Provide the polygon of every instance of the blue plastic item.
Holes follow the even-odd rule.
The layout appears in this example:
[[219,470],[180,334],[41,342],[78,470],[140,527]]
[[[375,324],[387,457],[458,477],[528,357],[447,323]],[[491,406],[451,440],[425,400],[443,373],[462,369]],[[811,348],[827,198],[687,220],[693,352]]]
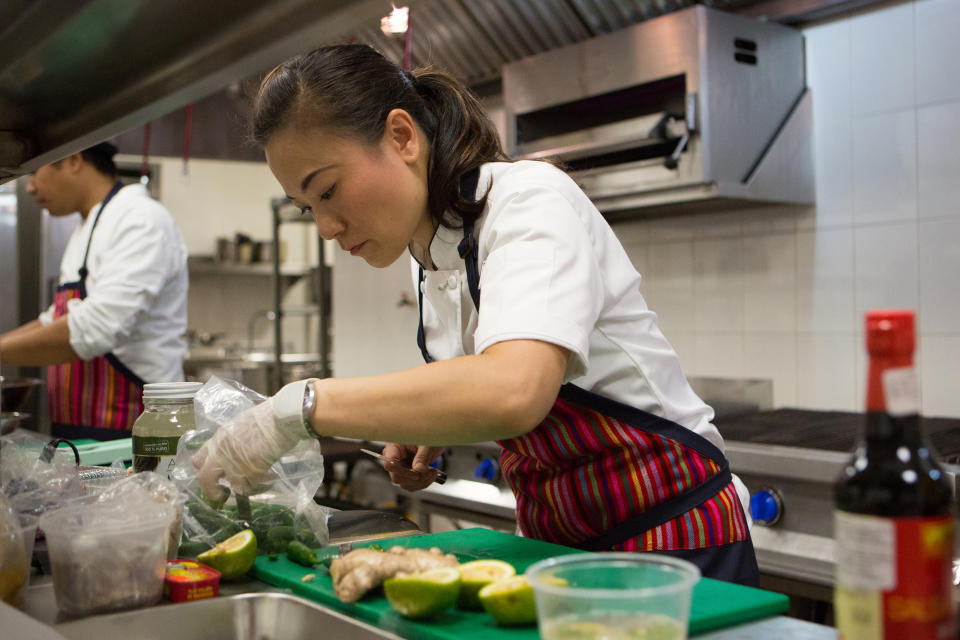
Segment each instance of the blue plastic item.
[[751,496],[750,505],[750,509],[751,515],[755,523],[766,525],[773,525],[782,517],[782,501],[775,491],[771,490],[761,490],[756,492]]

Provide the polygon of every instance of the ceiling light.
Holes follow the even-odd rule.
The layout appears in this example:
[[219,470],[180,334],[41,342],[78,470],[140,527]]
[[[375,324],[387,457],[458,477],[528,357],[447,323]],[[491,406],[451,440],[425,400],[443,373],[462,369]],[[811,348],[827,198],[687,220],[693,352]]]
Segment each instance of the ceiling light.
[[407,31],[408,25],[409,7],[405,6],[401,7],[394,6],[390,14],[381,18],[381,30],[387,35],[393,35],[402,34]]

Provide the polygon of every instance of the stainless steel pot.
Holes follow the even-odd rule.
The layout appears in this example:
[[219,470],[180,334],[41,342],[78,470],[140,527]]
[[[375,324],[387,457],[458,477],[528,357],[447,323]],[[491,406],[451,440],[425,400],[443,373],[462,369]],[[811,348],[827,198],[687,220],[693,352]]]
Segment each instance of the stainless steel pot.
[[17,428],[20,422],[30,417],[30,414],[12,411],[10,412],[4,412],[0,413],[0,435],[5,435]]
[[43,380],[36,378],[12,378],[0,376],[0,408],[5,412],[16,412],[23,408],[33,389],[44,384]]

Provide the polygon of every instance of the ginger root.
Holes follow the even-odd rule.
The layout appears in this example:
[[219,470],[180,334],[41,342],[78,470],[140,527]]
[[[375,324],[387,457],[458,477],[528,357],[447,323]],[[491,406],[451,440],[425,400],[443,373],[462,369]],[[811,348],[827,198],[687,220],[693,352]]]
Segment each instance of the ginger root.
[[454,567],[459,564],[455,556],[443,553],[439,548],[421,549],[394,546],[385,552],[368,549],[357,549],[333,560],[330,565],[330,573],[333,580],[334,593],[342,602],[356,602],[368,591],[381,585],[383,581],[399,573],[413,573],[441,567]]

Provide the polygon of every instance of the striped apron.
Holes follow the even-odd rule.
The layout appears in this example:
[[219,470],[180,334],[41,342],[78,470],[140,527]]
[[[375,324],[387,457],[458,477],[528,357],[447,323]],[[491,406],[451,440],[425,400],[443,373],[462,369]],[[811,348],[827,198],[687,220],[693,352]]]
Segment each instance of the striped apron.
[[[48,391],[52,435],[69,439],[84,438],[107,440],[129,437],[133,423],[143,410],[142,391],[144,381],[119,361],[114,354],[110,353],[88,360],[80,360],[48,367]],[[54,319],[67,314],[69,300],[86,298],[87,260],[94,230],[108,203],[123,185],[118,181],[107,195],[95,217],[79,274],[79,280],[61,284],[57,287],[54,303]]]
[[[726,458],[718,448],[702,436],[674,422],[569,384],[564,384],[549,414],[536,428],[522,436],[501,441],[501,473],[516,495],[518,524],[524,536],[587,550],[654,551],[687,559],[698,565],[705,576],[755,586],[759,577],[756,560],[745,517]],[[477,246],[472,223],[467,223],[458,250],[465,263],[469,290],[478,310],[480,298]],[[427,351],[422,316],[422,285],[419,294],[420,319],[417,341],[426,362],[434,360]],[[464,194],[475,194],[478,173],[465,175],[461,188]]]

